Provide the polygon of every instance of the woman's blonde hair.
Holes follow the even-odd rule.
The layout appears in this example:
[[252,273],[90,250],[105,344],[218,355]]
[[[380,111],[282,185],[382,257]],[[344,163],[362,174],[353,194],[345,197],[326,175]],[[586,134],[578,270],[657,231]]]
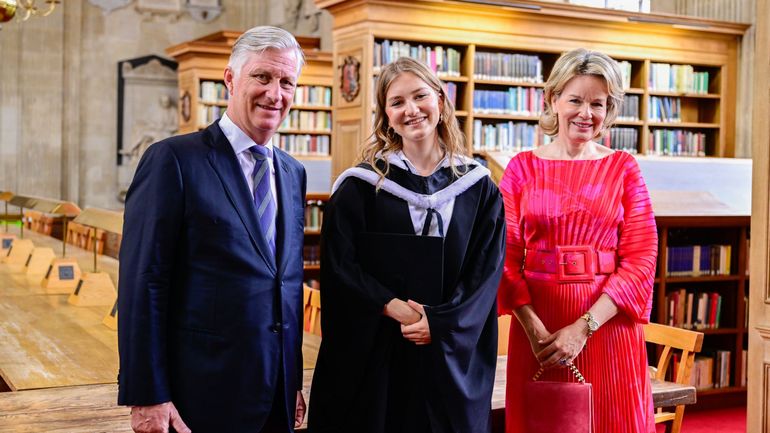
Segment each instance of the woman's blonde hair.
[[607,55],[600,52],[580,48],[565,53],[557,60],[545,85],[544,94],[544,109],[539,120],[539,124],[545,134],[552,136],[557,134],[559,127],[557,114],[553,110],[551,101],[554,96],[558,98],[569,81],[576,76],[583,75],[592,75],[602,78],[607,85],[608,89],[607,107],[606,114],[602,127],[597,136],[601,136],[614,122],[618,114],[619,108],[624,96],[621,72],[618,63]]
[[[403,149],[402,138],[391,128],[385,111],[387,91],[394,80],[404,73],[411,73],[418,77],[437,93],[438,98],[442,101],[437,132],[440,144],[450,162],[450,167],[458,178],[461,174],[455,164],[455,156],[466,154],[465,138],[455,117],[455,108],[452,102],[447,98],[440,81],[426,65],[416,60],[406,57],[402,57],[382,68],[378,78],[376,89],[376,102],[374,124],[374,131],[361,151],[360,160],[370,165],[380,176],[381,181],[388,175],[390,168],[388,156]],[[376,163],[379,158],[385,166],[381,169]]]

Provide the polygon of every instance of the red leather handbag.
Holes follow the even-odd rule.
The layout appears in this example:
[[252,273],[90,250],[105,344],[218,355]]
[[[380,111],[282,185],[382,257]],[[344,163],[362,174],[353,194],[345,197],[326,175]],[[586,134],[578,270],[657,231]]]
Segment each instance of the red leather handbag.
[[544,381],[537,381],[543,371],[542,368],[537,372],[532,381],[525,384],[524,393],[526,403],[525,416],[526,433],[593,433],[593,404],[592,387],[590,383],[586,383],[584,377],[572,363],[568,366],[577,379],[579,383]]

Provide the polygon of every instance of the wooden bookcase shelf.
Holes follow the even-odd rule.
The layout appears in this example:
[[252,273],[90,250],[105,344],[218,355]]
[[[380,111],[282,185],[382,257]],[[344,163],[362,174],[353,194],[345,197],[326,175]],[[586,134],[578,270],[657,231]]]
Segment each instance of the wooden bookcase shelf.
[[[747,270],[748,262],[748,240],[750,232],[750,216],[657,216],[656,220],[659,234],[659,252],[653,304],[652,321],[667,324],[669,318],[667,312],[670,305],[669,294],[682,290],[691,293],[713,292],[722,297],[719,327],[698,329],[706,335],[700,356],[712,356],[717,350],[730,351],[730,384],[725,387],[698,390],[698,408],[708,408],[744,404],[746,399],[746,388],[740,384],[743,373],[743,350],[747,349],[746,305],[749,289]],[[730,245],[729,275],[673,276],[667,275],[670,248],[696,245]]]
[[[410,46],[441,53],[452,49],[459,53],[459,69],[439,75],[443,81],[456,86],[456,107],[464,114],[458,118],[465,134],[469,152],[492,149],[474,149],[474,138],[479,141],[479,127],[519,128],[525,130],[527,139],[538,141],[537,116],[487,115],[474,110],[474,92],[481,90],[505,92],[512,88],[542,90],[542,80],[501,79],[476,73],[478,69],[493,59],[516,55],[537,56],[543,81],[547,77],[560,53],[573,48],[586,47],[604,52],[630,67],[627,94],[636,96],[638,119],[630,119],[617,123],[621,129],[612,139],[630,143],[629,150],[641,154],[654,154],[653,140],[704,140],[703,153],[707,156],[731,157],[735,155],[735,119],[738,46],[747,25],[687,18],[691,28],[634,20],[642,16],[646,20],[672,17],[603,10],[559,3],[526,0],[516,1],[521,8],[438,0],[314,0],[317,6],[330,12],[334,18],[334,71],[334,89],[341,89],[343,84],[342,65],[357,64],[357,91],[346,99],[335,92],[333,137],[333,177],[354,164],[359,149],[371,133],[374,86],[382,61],[374,58],[382,53],[384,44],[404,42]],[[708,72],[708,80],[700,81],[702,94],[685,91],[662,91],[650,84],[654,64],[691,65],[694,73]],[[651,97],[668,98],[666,104],[681,105],[681,122],[675,124],[650,121]],[[346,85],[351,84],[349,74],[345,79]]]

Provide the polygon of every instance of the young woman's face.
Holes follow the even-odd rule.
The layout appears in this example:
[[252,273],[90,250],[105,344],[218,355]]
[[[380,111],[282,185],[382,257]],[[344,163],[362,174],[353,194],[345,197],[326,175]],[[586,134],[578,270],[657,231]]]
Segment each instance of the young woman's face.
[[437,92],[417,76],[409,72],[404,72],[395,78],[391,83],[386,94],[385,111],[389,124],[402,139],[405,146],[423,142],[433,143],[436,139],[436,128],[438,124],[443,103]]
[[582,144],[592,140],[598,135],[602,128],[607,112],[608,91],[606,82],[603,78],[593,75],[579,75],[572,78],[566,85],[560,95],[552,99],[552,107],[558,117],[558,136],[567,143]]

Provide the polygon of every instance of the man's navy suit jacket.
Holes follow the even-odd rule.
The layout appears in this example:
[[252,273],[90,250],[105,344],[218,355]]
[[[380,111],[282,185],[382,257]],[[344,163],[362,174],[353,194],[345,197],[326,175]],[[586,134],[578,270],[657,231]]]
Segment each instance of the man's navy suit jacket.
[[276,192],[278,200],[276,254],[275,260],[260,229],[253,198],[232,147],[216,122],[203,131],[167,139],[150,146],[140,162],[126,199],[122,245],[120,252],[119,311],[119,341],[120,363],[118,404],[126,405],[150,405],[172,400],[186,424],[196,433],[231,433],[259,431],[271,409],[279,380],[283,382],[284,395],[278,401],[285,405],[292,430],[296,393],[302,387],[302,305],[304,204],[306,176],[303,166],[280,149],[274,149]]

